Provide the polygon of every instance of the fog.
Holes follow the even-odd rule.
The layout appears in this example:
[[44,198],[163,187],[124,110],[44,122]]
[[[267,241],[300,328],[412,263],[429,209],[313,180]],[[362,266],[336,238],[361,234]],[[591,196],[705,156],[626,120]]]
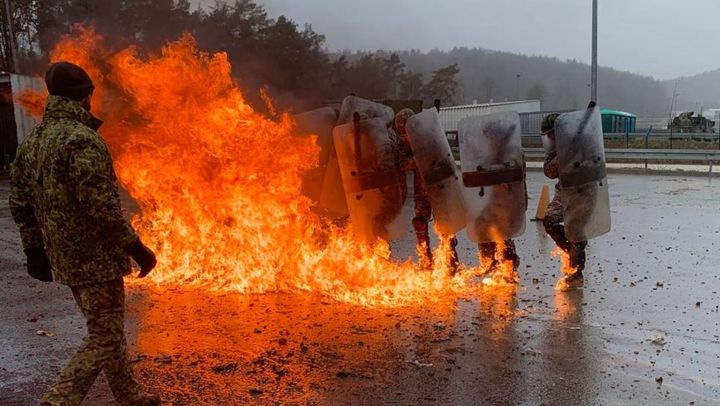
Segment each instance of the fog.
[[[451,49],[456,46],[476,47],[534,55],[541,55],[590,62],[591,0],[448,0],[444,2],[421,2],[413,0],[365,0],[358,2],[327,0],[260,0],[271,16],[286,15],[300,24],[310,23],[316,31],[326,35],[328,50],[421,49]],[[716,0],[659,1],[654,0],[599,0],[599,55],[601,65],[663,79],[692,75],[720,67],[720,51],[714,42],[720,18],[720,3]],[[195,0],[195,4],[212,7],[214,0]]]

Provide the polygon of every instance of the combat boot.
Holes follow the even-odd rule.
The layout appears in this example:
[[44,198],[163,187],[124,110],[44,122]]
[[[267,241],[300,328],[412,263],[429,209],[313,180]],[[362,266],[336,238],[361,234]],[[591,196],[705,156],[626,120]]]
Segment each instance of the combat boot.
[[584,286],[584,277],[581,271],[579,271],[572,274],[567,275],[560,279],[556,285],[555,289],[558,291],[568,291],[580,288]]

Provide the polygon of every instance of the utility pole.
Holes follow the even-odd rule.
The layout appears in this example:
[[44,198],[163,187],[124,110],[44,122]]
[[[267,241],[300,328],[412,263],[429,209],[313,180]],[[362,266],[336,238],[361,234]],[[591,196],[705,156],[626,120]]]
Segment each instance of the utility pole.
[[593,6],[592,14],[593,12],[592,33],[592,56],[591,79],[591,101],[597,102],[597,86],[598,64],[598,4],[598,0],[593,0]]
[[4,0],[5,14],[7,27],[9,36],[8,40],[10,57],[11,57],[11,68],[13,71],[13,73],[18,73],[17,49],[15,41],[15,36],[13,26],[12,10],[11,9],[10,0]]
[[519,101],[521,100],[520,91],[520,80],[521,76],[520,74],[516,74],[516,100]]

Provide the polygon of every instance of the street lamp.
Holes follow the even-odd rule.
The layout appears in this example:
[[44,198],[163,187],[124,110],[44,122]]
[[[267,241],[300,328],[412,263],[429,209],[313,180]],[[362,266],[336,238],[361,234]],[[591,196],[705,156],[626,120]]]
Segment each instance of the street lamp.
[[591,100],[597,102],[597,86],[598,64],[598,40],[597,36],[598,26],[598,0],[593,0],[593,6],[592,37],[592,55],[591,78]]

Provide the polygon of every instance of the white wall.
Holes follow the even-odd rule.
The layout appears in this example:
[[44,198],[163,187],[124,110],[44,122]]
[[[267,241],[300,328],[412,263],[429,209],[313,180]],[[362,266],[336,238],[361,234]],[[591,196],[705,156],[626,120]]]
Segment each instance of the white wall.
[[463,106],[441,107],[439,114],[442,126],[445,131],[453,131],[457,130],[457,125],[459,121],[466,117],[486,115],[501,112],[507,112],[528,113],[541,111],[541,102],[538,100],[530,100],[528,101],[468,105]]
[[14,113],[17,130],[18,145],[22,143],[26,136],[39,121],[28,114],[16,100],[19,95],[26,91],[44,91],[45,87],[40,78],[13,74],[10,74],[10,84],[14,99]]

